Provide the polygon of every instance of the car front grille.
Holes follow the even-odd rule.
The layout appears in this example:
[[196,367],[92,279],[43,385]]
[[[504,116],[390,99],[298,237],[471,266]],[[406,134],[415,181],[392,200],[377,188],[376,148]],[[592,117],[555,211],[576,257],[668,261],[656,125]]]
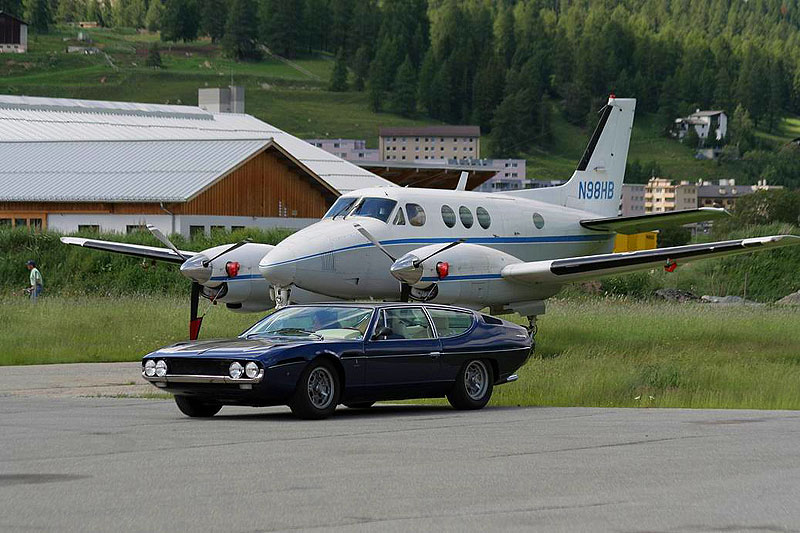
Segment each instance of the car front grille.
[[180,358],[166,358],[168,370],[167,375],[198,375],[227,376],[229,366],[232,360]]

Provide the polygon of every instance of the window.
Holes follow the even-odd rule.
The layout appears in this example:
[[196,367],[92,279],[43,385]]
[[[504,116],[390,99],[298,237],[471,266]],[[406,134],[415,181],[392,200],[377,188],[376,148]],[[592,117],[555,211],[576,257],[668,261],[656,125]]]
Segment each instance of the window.
[[533,217],[533,222],[536,228],[541,230],[544,226],[544,220],[541,214],[537,213],[534,213],[532,219]]
[[487,229],[491,226],[491,219],[489,214],[487,210],[481,207],[477,207],[476,212],[478,222],[482,228]]
[[470,210],[465,206],[461,206],[459,209],[459,214],[461,222],[465,228],[471,228],[474,222],[473,216]]
[[405,219],[402,208],[401,206],[397,211],[393,224],[396,225],[404,225],[406,224]]
[[211,226],[210,227],[210,231],[212,235],[217,234],[223,233],[226,231],[226,227],[223,225],[213,225]]
[[98,233],[99,231],[99,225],[78,225],[78,232],[81,233]]
[[452,208],[446,205],[442,205],[441,212],[443,221],[447,227],[452,228],[456,225],[456,217],[455,213]]
[[40,218],[31,218],[30,220],[29,218],[30,228],[36,231],[41,231],[42,227],[42,219]]
[[334,218],[338,216],[345,216],[349,211],[358,199],[357,197],[340,197],[333,205],[323,217],[324,218]]
[[11,227],[12,225],[12,220],[9,218],[0,218],[0,227]]
[[404,308],[388,309],[382,310],[381,315],[377,323],[377,327],[385,326],[392,330],[392,334],[387,338],[392,339],[426,339],[433,338],[432,329],[427,317],[422,308]]
[[14,220],[14,226],[17,227],[27,227],[27,219],[23,218],[17,218],[15,219]]
[[[190,225],[190,239],[193,239],[199,236],[204,236],[205,232],[205,226],[199,225]],[[132,231],[128,230],[129,234]],[[128,226],[129,229],[132,226]]]
[[245,226],[233,225],[232,224],[231,229],[232,232],[237,231],[244,230],[245,228]]
[[406,203],[406,210],[408,214],[409,222],[413,226],[423,226],[426,221],[426,215],[424,209],[420,205],[413,203]]
[[336,142],[338,143],[334,143],[333,146],[334,148],[338,148],[340,147],[340,143]]
[[427,308],[439,337],[453,337],[465,333],[472,327],[473,321],[473,317],[472,313],[434,308]]
[[349,216],[358,216],[375,218],[383,222],[387,222],[390,215],[397,203],[396,201],[385,198],[363,198]]

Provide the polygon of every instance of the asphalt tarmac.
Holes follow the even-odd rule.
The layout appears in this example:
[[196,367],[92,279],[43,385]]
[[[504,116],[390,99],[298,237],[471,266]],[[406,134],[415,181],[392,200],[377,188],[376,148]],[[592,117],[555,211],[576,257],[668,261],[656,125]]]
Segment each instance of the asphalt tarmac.
[[342,408],[330,420],[298,422],[285,408],[259,409],[225,407],[213,420],[184,418],[170,400],[44,395],[41,387],[26,395],[5,370],[0,377],[0,449],[0,531],[205,531],[238,532],[305,530],[358,531],[800,531],[800,412],[555,408],[488,408],[475,412],[459,412],[440,407],[386,405],[361,412]]

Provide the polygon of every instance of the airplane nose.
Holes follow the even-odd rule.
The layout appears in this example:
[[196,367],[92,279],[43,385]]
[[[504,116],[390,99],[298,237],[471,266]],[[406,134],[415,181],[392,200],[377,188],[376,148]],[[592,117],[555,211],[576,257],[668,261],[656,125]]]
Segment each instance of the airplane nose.
[[210,280],[212,273],[212,269],[210,265],[207,266],[203,264],[209,258],[202,254],[198,254],[185,261],[180,267],[181,274],[194,281],[203,284]]
[[290,259],[286,259],[281,252],[275,254],[277,248],[269,252],[259,263],[259,269],[263,277],[274,286],[285,287],[290,285],[295,281],[296,273],[296,265],[294,261]]

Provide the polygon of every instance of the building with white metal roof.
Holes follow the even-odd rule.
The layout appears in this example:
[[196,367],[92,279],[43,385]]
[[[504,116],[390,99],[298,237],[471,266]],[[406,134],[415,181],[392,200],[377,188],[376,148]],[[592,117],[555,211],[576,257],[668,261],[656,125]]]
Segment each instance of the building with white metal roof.
[[244,225],[299,227],[319,218],[337,195],[359,188],[389,186],[394,184],[247,114],[210,113],[198,107],[12,96],[0,95],[0,225],[40,225],[71,232],[82,226],[93,229],[123,231],[151,222],[171,232],[187,233],[220,226],[229,228]]

